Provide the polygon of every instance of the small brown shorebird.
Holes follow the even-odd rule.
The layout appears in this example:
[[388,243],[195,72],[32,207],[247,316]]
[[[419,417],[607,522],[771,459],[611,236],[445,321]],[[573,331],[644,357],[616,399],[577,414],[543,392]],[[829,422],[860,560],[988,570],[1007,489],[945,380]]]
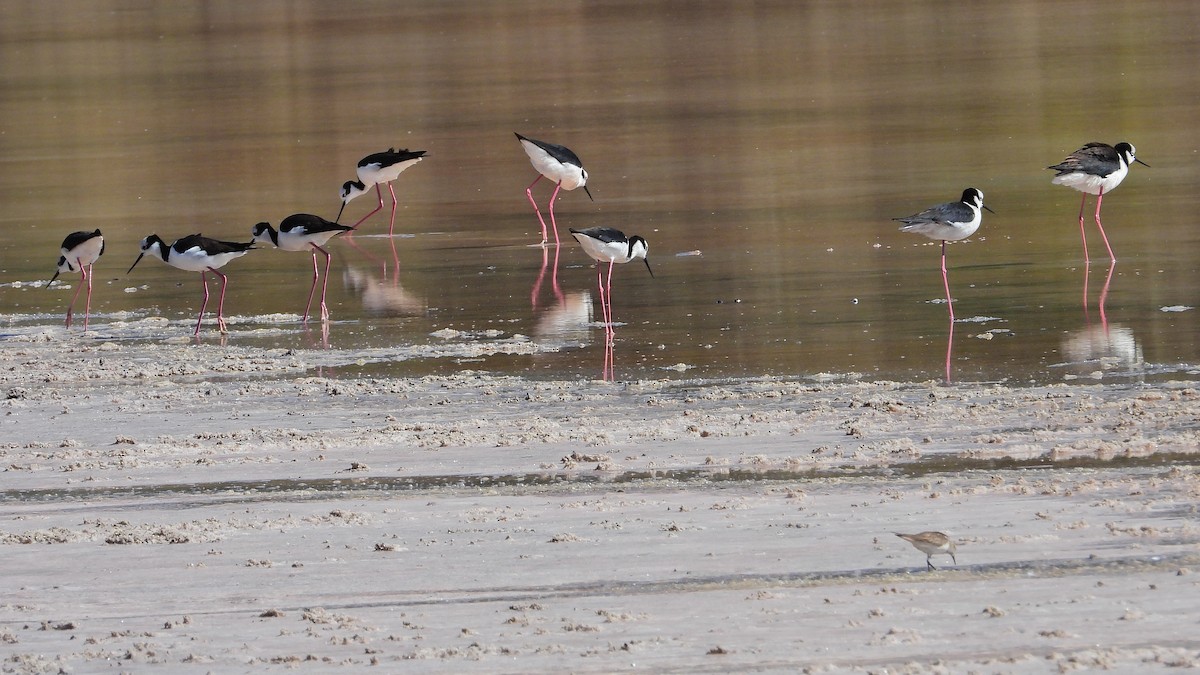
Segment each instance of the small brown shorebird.
[[954,542],[945,533],[933,531],[927,531],[914,534],[893,533],[907,541],[919,550],[927,555],[927,567],[931,570],[937,570],[930,560],[933,554],[945,554],[950,556],[955,565],[957,564],[955,556],[956,547]]

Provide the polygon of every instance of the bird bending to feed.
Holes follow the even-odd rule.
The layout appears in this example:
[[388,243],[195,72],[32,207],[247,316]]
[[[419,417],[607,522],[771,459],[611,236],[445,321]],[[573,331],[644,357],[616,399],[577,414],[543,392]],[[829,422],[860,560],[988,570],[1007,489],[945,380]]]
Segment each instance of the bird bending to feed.
[[277,232],[268,222],[260,222],[253,227],[252,234],[255,241],[269,243],[280,249],[288,251],[311,251],[313,265],[313,278],[302,322],[307,323],[311,304],[319,276],[317,257],[319,251],[325,258],[325,274],[320,305],[322,322],[329,319],[326,296],[331,255],[323,246],[333,237],[353,229],[352,227],[328,221],[318,216],[309,214],[293,214],[281,221]]
[[1051,183],[1067,186],[1083,192],[1079,217],[1079,221],[1086,263],[1090,264],[1084,229],[1084,212],[1087,194],[1097,195],[1094,218],[1103,239],[1111,261],[1116,262],[1101,222],[1100,213],[1103,196],[1114,189],[1123,181],[1133,161],[1149,167],[1149,165],[1136,158],[1134,146],[1126,142],[1120,142],[1114,147],[1103,143],[1091,142],[1069,155],[1061,163],[1046,167],[1057,172]]
[[227,277],[217,270],[234,259],[241,256],[254,248],[253,243],[228,242],[211,239],[198,234],[190,235],[179,239],[169,246],[157,234],[151,234],[140,242],[141,252],[127,273],[130,273],[147,253],[151,253],[167,264],[182,270],[200,273],[205,296],[198,316],[194,335],[198,336],[203,316],[209,297],[206,275],[209,270],[222,279],[222,283],[217,314],[218,327],[222,333],[228,332],[223,315],[223,302],[227,285]]
[[347,181],[343,184],[340,194],[342,205],[336,220],[339,221],[346,204],[367,191],[373,185],[377,191],[378,206],[351,227],[356,228],[384,207],[380,184],[387,184],[392,198],[392,206],[389,235],[394,235],[394,221],[398,203],[391,183],[405,170],[423,159],[427,151],[390,148],[386,151],[368,155],[359,161],[356,169],[358,180]]
[[57,263],[57,270],[46,286],[50,287],[61,273],[78,271],[81,275],[80,283],[68,307],[65,321],[67,329],[72,325],[73,306],[85,284],[87,288],[85,304],[84,332],[88,329],[90,310],[90,301],[92,293],[92,266],[103,253],[105,248],[104,239],[100,230],[96,228],[93,232],[81,231],[70,233],[62,243],[60,256]]
[[941,240],[941,268],[951,321],[954,319],[952,300],[949,287],[945,259],[946,241],[956,241],[971,236],[980,226],[982,217],[980,209],[992,210],[983,204],[983,192],[975,188],[967,188],[959,201],[939,204],[911,216],[892,219],[904,223],[900,231],[922,234],[934,240]]
[[[654,276],[648,260],[648,245],[645,239],[636,235],[629,237],[619,230],[605,227],[595,227],[582,230],[569,229],[570,232],[581,245],[587,255],[595,260],[597,265],[598,287],[606,330],[606,340],[611,343],[616,333],[612,325],[611,282],[613,267],[616,263],[627,263],[639,258],[643,260],[652,277]],[[603,281],[602,266],[603,262],[608,262],[608,273],[607,284]]]
[[927,555],[927,569],[936,570],[930,559],[934,554],[945,554],[950,556],[955,565],[957,564],[955,555],[956,547],[954,542],[944,533],[935,531],[927,531],[914,534],[893,533],[897,536],[907,541],[913,546]]
[[560,243],[554,215],[554,204],[560,190],[564,189],[569,191],[582,187],[588,195],[590,200],[594,201],[587,187],[588,175],[579,158],[574,152],[563,146],[528,138],[518,133],[514,132],[534,167],[540,174],[526,189],[527,198],[534,208],[542,228],[542,245],[548,244],[548,233],[546,225],[535,200],[532,195],[532,189],[544,176],[556,185],[548,205],[551,222],[555,235],[556,245]]

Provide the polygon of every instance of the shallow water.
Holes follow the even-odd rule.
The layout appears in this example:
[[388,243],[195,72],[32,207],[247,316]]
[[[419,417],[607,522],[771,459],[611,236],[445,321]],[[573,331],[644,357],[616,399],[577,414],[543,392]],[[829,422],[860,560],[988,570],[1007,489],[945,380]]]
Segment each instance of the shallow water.
[[[599,376],[604,357],[593,267],[565,230],[606,224],[649,239],[654,279],[637,263],[614,275],[617,378],[853,374],[900,379],[945,378],[948,329],[936,243],[898,232],[892,220],[979,186],[993,210],[976,236],[947,250],[956,312],[950,367],[953,380],[1055,381],[1075,377],[1125,380],[1194,374],[1200,355],[1197,312],[1197,109],[1200,5],[1182,0],[1140,3],[1098,2],[887,5],[864,14],[847,3],[512,3],[356,4],[354,14],[324,3],[203,4],[189,7],[116,3],[7,4],[0,25],[0,320],[11,326],[58,326],[73,288],[44,289],[63,237],[72,230],[101,228],[109,245],[96,270],[95,335],[112,337],[117,321],[153,315],[171,319],[134,337],[152,340],[187,338],[201,299],[197,276],[145,260],[129,275],[140,238],[154,231],[169,240],[192,232],[245,241],[253,224],[301,211],[335,217],[338,189],[361,156],[390,146],[426,149],[430,156],[398,179],[397,238],[387,239],[387,209],[368,221],[353,241],[335,241],[328,338],[298,325],[312,270],[305,254],[263,250],[228,265],[231,344],[348,349],[440,342],[437,330],[528,336],[545,348],[534,354],[376,363],[361,372],[420,373],[472,368],[537,376]],[[1084,267],[1077,222],[1079,194],[1051,184],[1046,167],[1091,140],[1133,142],[1144,161],[1105,202],[1104,221],[1120,263],[1111,269],[1090,218],[1091,269]],[[564,246],[546,251],[523,190],[535,176],[512,131],[571,146],[587,165],[594,202],[579,190],[561,195],[556,210]],[[374,207],[370,194],[349,204],[345,220],[354,222]],[[544,180],[533,189],[543,205],[551,192]],[[201,341],[218,341],[214,325],[205,324]]]

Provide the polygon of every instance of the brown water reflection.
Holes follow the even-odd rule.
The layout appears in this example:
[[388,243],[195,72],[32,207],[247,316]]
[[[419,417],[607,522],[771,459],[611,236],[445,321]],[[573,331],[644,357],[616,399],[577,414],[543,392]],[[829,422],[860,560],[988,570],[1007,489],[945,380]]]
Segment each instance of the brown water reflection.
[[[1067,342],[1095,329],[1104,261],[1093,261],[1089,307],[1077,229],[1077,193],[1050,185],[1046,167],[1087,141],[1131,141],[1152,168],[1138,167],[1105,202],[1105,228],[1121,257],[1106,294],[1105,323],[1126,328],[1139,356],[1136,375],[1199,362],[1197,310],[1162,312],[1162,307],[1197,306],[1197,127],[1200,3],[1182,0],[1154,2],[884,3],[866,14],[851,3],[519,2],[491,3],[356,3],[351,13],[336,3],[7,2],[0,9],[0,221],[0,317],[58,326],[69,292],[9,285],[47,279],[66,232],[99,227],[110,244],[97,269],[93,324],[102,335],[106,314],[135,311],[182,319],[196,311],[192,277],[163,266],[123,276],[145,234],[247,238],[252,224],[302,211],[334,217],[339,187],[363,155],[392,147],[425,149],[429,156],[398,179],[397,240],[382,239],[377,218],[354,241],[335,243],[330,345],[346,348],[424,340],[443,327],[537,335],[544,312],[595,284],[589,259],[567,241],[554,280],[534,289],[543,265],[539,226],[523,193],[533,175],[513,131],[571,146],[586,163],[594,204],[580,191],[562,194],[555,210],[561,227],[611,226],[647,237],[658,278],[621,274],[614,304],[622,325],[614,357],[618,378],[667,375],[679,363],[692,375],[852,372],[899,378],[942,378],[947,334],[935,248],[897,232],[889,220],[978,186],[994,209],[972,241],[950,247],[951,280],[958,315],[952,364],[954,379],[1060,379],[1069,370],[1092,372]],[[229,265],[228,313],[252,318],[296,311],[311,277],[304,258],[265,249]],[[595,325],[581,349],[485,365],[522,372],[599,376],[603,342]],[[351,223],[375,205],[365,196],[346,208]],[[285,334],[269,340],[302,346],[306,338]]]

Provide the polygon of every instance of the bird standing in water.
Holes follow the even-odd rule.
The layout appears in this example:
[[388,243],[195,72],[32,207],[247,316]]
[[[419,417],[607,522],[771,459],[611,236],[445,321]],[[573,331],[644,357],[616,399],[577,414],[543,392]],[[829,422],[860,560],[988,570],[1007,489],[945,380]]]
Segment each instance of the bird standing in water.
[[1067,186],[1083,192],[1079,220],[1086,264],[1090,264],[1084,229],[1084,212],[1087,194],[1097,195],[1094,218],[1112,262],[1116,260],[1101,223],[1100,214],[1103,196],[1117,187],[1126,176],[1132,163],[1137,162],[1149,167],[1146,163],[1136,158],[1134,146],[1126,142],[1120,142],[1115,147],[1093,141],[1072,153],[1061,162],[1046,168],[1057,171],[1051,183]]
[[563,146],[528,138],[514,132],[539,175],[526,189],[527,198],[533,206],[542,228],[542,245],[548,244],[548,232],[544,220],[532,195],[532,188],[544,177],[555,183],[555,188],[549,201],[548,207],[552,226],[554,230],[556,246],[560,244],[554,213],[554,204],[560,190],[564,189],[569,191],[582,187],[588,195],[590,200],[594,201],[587,187],[588,175],[579,158],[574,152]]
[[939,204],[911,216],[892,219],[904,223],[900,231],[922,234],[934,240],[941,240],[941,268],[951,322],[955,319],[946,266],[946,241],[956,241],[971,236],[981,224],[981,208],[995,213],[983,204],[983,192],[975,188],[967,188],[962,194],[960,201]]
[[342,205],[336,220],[339,221],[346,204],[367,191],[373,185],[376,189],[378,200],[378,206],[351,227],[355,229],[373,215],[384,207],[380,185],[386,183],[392,198],[392,208],[389,229],[389,236],[394,235],[394,222],[398,203],[392,184],[404,170],[421,161],[427,153],[423,150],[411,151],[404,149],[397,150],[391,147],[389,150],[369,155],[360,160],[356,169],[358,180],[344,182],[340,194]]
[[254,241],[270,243],[280,249],[290,251],[311,251],[313,266],[313,278],[302,322],[307,323],[311,304],[319,276],[317,258],[318,251],[325,257],[325,274],[320,305],[321,317],[322,321],[328,321],[329,314],[326,302],[326,297],[331,255],[323,246],[332,238],[345,232],[353,230],[351,226],[341,225],[310,214],[294,214],[282,220],[277,232],[269,223],[261,222],[253,226],[252,233]]
[[85,284],[87,288],[85,304],[84,332],[88,329],[90,310],[90,301],[92,293],[92,266],[103,253],[105,248],[104,239],[100,230],[96,228],[93,232],[83,231],[73,232],[66,237],[61,246],[61,254],[57,264],[57,270],[46,286],[50,287],[61,273],[78,271],[81,275],[80,283],[68,307],[65,321],[67,329],[72,325],[73,306]]
[[[643,260],[652,277],[654,276],[647,257],[648,245],[645,239],[636,235],[629,237],[619,230],[605,227],[594,227],[582,230],[569,229],[569,231],[581,245],[587,255],[596,261],[598,277],[598,288],[606,330],[606,341],[611,344],[615,336],[615,331],[612,324],[611,281],[613,268],[616,263],[627,263],[639,258]],[[602,264],[608,262],[607,284],[604,282]]]
[[206,275],[209,270],[222,279],[222,283],[217,314],[217,319],[220,332],[227,333],[227,326],[223,314],[223,305],[227,284],[227,277],[217,270],[234,259],[243,255],[254,248],[253,243],[228,242],[211,239],[198,234],[190,235],[179,239],[169,246],[157,234],[152,234],[141,241],[141,253],[126,273],[130,273],[148,252],[161,259],[164,263],[182,270],[200,272],[204,293],[204,297],[195,328],[194,335],[198,336],[203,316],[209,297]]

